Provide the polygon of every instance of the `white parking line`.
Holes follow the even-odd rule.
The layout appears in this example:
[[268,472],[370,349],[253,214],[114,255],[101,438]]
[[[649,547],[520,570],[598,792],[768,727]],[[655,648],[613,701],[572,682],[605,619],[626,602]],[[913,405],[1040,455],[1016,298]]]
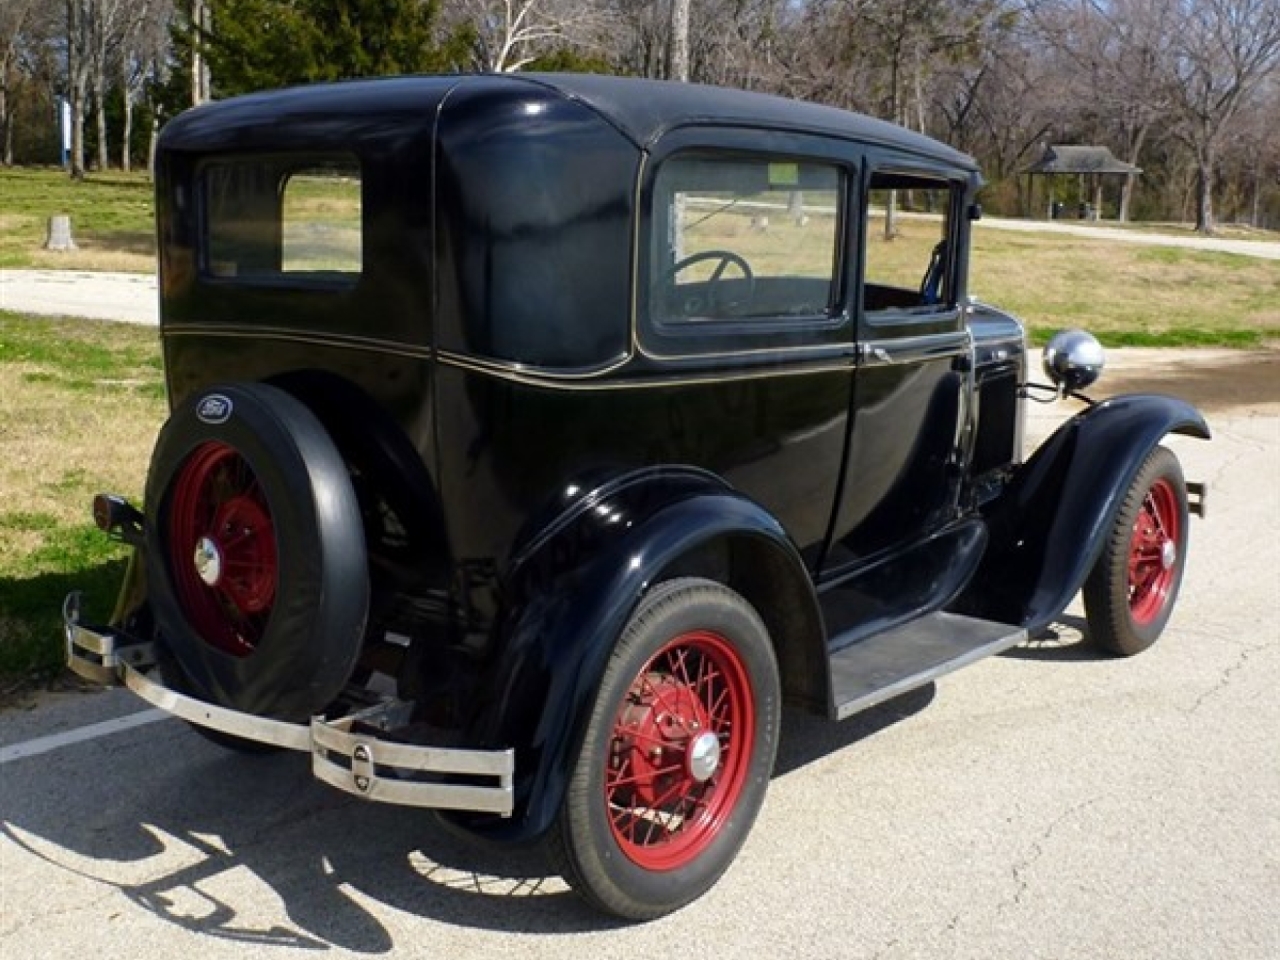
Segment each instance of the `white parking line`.
[[67,746],[96,739],[152,723],[170,716],[168,712],[158,709],[149,709],[140,712],[33,739],[20,743],[0,748],[0,765],[54,751]]

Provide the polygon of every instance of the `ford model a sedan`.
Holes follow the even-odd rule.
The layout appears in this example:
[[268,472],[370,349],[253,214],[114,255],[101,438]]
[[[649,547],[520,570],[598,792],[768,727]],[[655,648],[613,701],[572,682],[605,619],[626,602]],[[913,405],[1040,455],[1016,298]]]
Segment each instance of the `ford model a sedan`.
[[[156,168],[162,338],[171,413],[156,442],[141,511],[107,494],[94,501],[98,525],[136,549],[110,625],[85,623],[74,594],[65,607],[70,663],[82,675],[125,684],[230,748],[307,750],[319,778],[366,799],[437,808],[457,827],[498,842],[544,842],[555,868],[596,907],[633,919],[663,915],[702,894],[727,868],[752,825],[770,778],[785,702],[838,720],[1022,641],[1051,622],[1082,589],[1091,641],[1117,655],[1140,652],[1161,634],[1176,598],[1199,494],[1161,441],[1169,432],[1208,437],[1203,417],[1181,400],[1144,394],[1090,402],[1023,462],[1021,404],[1030,384],[1020,323],[967,297],[966,272],[979,176],[970,159],[919,134],[834,109],[727,90],[585,76],[395,78],[288,90],[199,107],[167,125]],[[1044,359],[1058,396],[1087,387],[1103,365],[1096,341],[1080,333],[1054,339]]]

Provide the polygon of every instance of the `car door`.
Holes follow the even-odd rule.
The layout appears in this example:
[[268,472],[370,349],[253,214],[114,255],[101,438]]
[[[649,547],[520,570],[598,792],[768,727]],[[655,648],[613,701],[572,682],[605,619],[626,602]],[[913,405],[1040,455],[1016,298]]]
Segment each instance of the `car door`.
[[859,303],[857,307],[858,364],[845,472],[823,569],[824,578],[837,579],[926,539],[954,516],[958,490],[956,456],[965,416],[967,357],[970,347],[960,304],[961,286],[960,256],[966,181],[947,171],[884,154],[872,159],[864,175],[859,220]]
[[791,134],[690,127],[666,135],[651,156],[642,202],[646,215],[638,282],[639,345],[644,361],[674,380],[663,389],[650,391],[662,433],[652,438],[654,461],[693,464],[712,471],[771,512],[781,522],[814,572],[829,530],[845,452],[855,358],[848,264],[853,241],[846,210],[859,191],[859,173],[840,140]]

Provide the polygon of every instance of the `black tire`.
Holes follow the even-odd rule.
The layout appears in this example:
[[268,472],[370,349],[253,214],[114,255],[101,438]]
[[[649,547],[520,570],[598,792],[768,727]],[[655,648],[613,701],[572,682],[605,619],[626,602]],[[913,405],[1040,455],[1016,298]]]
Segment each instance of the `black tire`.
[[780,718],[779,674],[769,634],[755,610],[739,594],[713,581],[688,578],[660,583],[643,598],[619,639],[605,671],[549,845],[552,861],[567,881],[590,905],[623,918],[642,921],[673,912],[706,892],[728,868],[751,829],[767,790],[777,747]]
[[1147,457],[1126,493],[1101,552],[1084,585],[1083,596],[1090,640],[1099,649],[1121,656],[1132,656],[1149,648],[1160,636],[1175,605],[1185,567],[1189,528],[1186,484],[1178,459],[1169,449],[1159,446]]
[[158,437],[146,485],[148,590],[157,626],[175,666],[166,672],[186,692],[211,702],[262,716],[302,722],[332,702],[348,680],[360,651],[370,597],[361,514],[341,456],[315,416],[292,396],[267,384],[243,383],[217,386],[199,393],[175,409]]

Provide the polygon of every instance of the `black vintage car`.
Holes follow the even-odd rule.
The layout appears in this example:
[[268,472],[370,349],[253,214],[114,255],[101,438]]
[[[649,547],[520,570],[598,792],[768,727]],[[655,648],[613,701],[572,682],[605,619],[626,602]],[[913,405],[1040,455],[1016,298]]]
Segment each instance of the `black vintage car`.
[[[83,675],[127,685],[229,747],[309,751],[317,777],[366,799],[436,808],[457,827],[497,842],[544,842],[554,865],[594,906],[631,919],[659,916],[696,899],[726,870],[753,823],[769,782],[785,702],[838,720],[1022,641],[1051,622],[1082,589],[1093,643],[1121,655],[1142,651],[1165,628],[1183,573],[1190,511],[1201,504],[1162,437],[1210,434],[1196,410],[1169,396],[1133,395],[1089,403],[1024,462],[1021,402],[1031,388],[1019,322],[967,297],[966,272],[980,176],[970,158],[925,137],[845,111],[742,92],[617,78],[530,75],[402,78],[324,85],[249,96],[191,110],[164,128],[156,168],[162,339],[171,412],[154,448],[142,512],[113,495],[94,501],[98,525],[137,548],[110,626],[84,624],[75,594],[65,606],[70,665]],[[1054,341],[1044,359],[1059,395],[1087,387],[1103,364],[1096,340],[1074,333]]]

